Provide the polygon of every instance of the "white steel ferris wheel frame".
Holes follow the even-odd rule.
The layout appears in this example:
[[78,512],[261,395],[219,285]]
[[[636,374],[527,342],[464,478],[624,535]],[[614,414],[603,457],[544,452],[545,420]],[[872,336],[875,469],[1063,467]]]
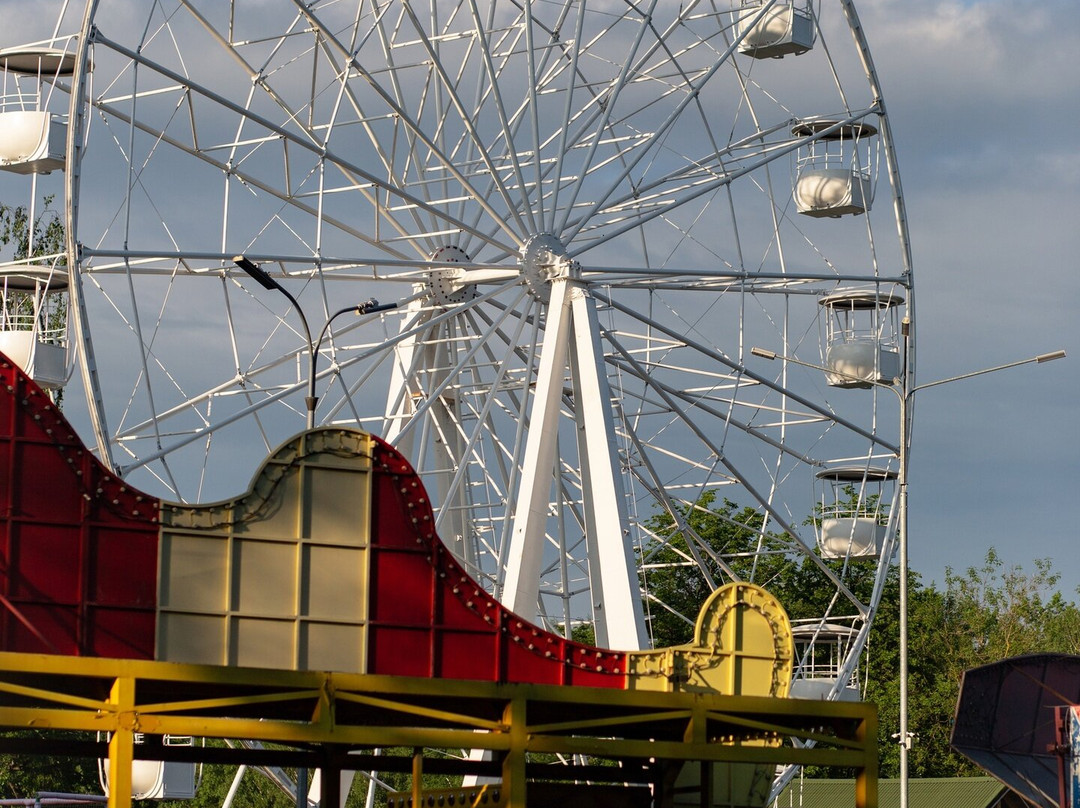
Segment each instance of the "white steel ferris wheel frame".
[[[840,91],[832,126],[795,136],[791,124],[807,112],[777,103],[766,121],[749,99],[776,100],[753,71],[773,70],[740,55],[735,12],[691,4],[661,21],[663,3],[619,12],[608,29],[590,31],[605,3],[520,4],[496,35],[496,3],[461,2],[446,19],[421,19],[413,3],[357,3],[356,19],[371,13],[369,28],[335,29],[320,15],[343,3],[291,3],[292,28],[267,34],[271,54],[306,34],[322,49],[304,56],[337,61],[335,116],[352,105],[353,123],[376,146],[365,163],[335,150],[333,121],[316,119],[315,89],[306,108],[297,89],[245,58],[254,39],[240,41],[199,13],[197,2],[173,3],[247,73],[249,96],[199,78],[195,64],[162,62],[147,41],[113,39],[96,0],[83,13],[69,117],[66,213],[72,302],[80,371],[98,452],[127,476],[151,469],[164,488],[182,488],[173,474],[182,451],[198,445],[206,465],[220,433],[253,422],[260,441],[272,447],[301,425],[295,404],[307,382],[293,367],[309,352],[281,299],[249,287],[230,259],[241,252],[309,295],[300,300],[328,317],[354,286],[402,301],[397,312],[330,330],[319,385],[329,386],[319,412],[320,423],[357,424],[384,436],[412,455],[439,507],[439,530],[458,555],[512,610],[566,631],[578,621],[594,622],[597,644],[626,649],[648,645],[650,615],[671,608],[648,597],[649,554],[665,543],[652,519],[660,512],[686,541],[664,565],[692,569],[712,587],[786,553],[809,565],[832,592],[818,620],[850,620],[858,635],[847,650],[834,697],[854,670],[882,590],[896,538],[892,522],[868,597],[851,591],[849,559],[827,564],[816,551],[794,477],[839,458],[872,466],[899,456],[895,419],[878,411],[877,390],[860,393],[862,413],[826,398],[836,393],[789,364],[776,375],[750,361],[749,348],[766,322],[781,354],[809,353],[800,302],[851,284],[906,294],[906,316],[911,319],[912,270],[900,179],[880,86],[853,2],[836,0],[852,40],[864,106],[851,107],[838,62],[824,60]],[[797,151],[837,130],[870,119],[879,132],[886,232],[842,224],[870,247],[846,263],[827,256],[794,219],[787,180]],[[142,291],[192,280],[221,289],[230,320],[221,349],[236,356],[235,372],[211,377],[191,393],[154,344],[172,291],[144,306]],[[118,219],[138,220],[140,199],[157,204],[149,166],[163,151],[200,163],[222,179],[220,230],[195,239],[171,230],[166,212],[155,243]],[[761,515],[756,552],[728,555],[694,532],[703,492],[728,492]],[[732,225],[733,252],[720,256],[701,222],[722,199],[736,220],[733,186],[746,183],[765,198],[763,252],[748,259],[752,227]],[[130,301],[106,294],[107,305],[139,343],[134,385],[118,393],[96,360],[119,361],[118,348],[103,338],[102,305],[89,300],[116,278]],[[278,201],[284,213],[267,215],[264,232],[300,213],[315,226],[289,249],[231,232],[247,195]],[[753,122],[752,132],[719,139],[701,99],[723,71],[743,95],[723,110]],[[105,205],[96,143],[108,139],[126,161],[126,188],[109,224],[87,224]],[[238,348],[251,311],[273,312],[274,326],[245,366]],[[707,334],[712,296],[730,301],[727,345]],[[208,149],[199,128],[208,108],[233,123],[232,133]],[[187,121],[188,132],[154,122],[162,97]],[[361,201],[370,221],[348,221],[334,200],[346,194]],[[276,186],[259,158],[274,145],[286,165]],[[692,156],[678,139],[684,130],[713,139]],[[376,68],[364,49],[381,36],[386,61]],[[792,267],[798,238],[819,263]],[[123,64],[109,83],[97,72],[112,59]],[[157,22],[161,39],[182,29],[168,18]],[[590,83],[586,62],[602,54],[598,80]],[[564,115],[552,122],[545,93],[557,99]],[[151,402],[143,416],[122,405],[138,398]],[[447,51],[459,40],[471,42],[456,63]],[[416,166],[429,157],[439,170],[431,180]],[[910,386],[914,361],[906,356],[900,384]],[[283,117],[271,118],[255,96],[265,96]],[[756,462],[732,435],[760,448]],[[881,258],[885,237],[895,241],[892,259]],[[641,87],[655,85],[655,100],[640,101]],[[294,162],[309,166],[295,189]],[[398,52],[416,57],[408,66],[391,62]],[[480,88],[467,100],[462,74]],[[201,421],[170,428],[194,410]],[[267,413],[288,408],[284,427]],[[168,404],[162,380],[181,394]],[[632,111],[619,119],[623,99],[634,99]],[[705,311],[675,308],[693,298]],[[674,426],[645,427],[659,415]],[[761,299],[760,322],[746,313]],[[655,106],[652,130],[640,126]]]

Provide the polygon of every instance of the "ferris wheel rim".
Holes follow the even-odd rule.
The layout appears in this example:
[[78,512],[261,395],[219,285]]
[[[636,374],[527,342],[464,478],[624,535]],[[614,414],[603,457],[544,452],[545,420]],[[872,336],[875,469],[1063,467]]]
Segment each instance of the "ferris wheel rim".
[[[507,274],[503,279],[489,279],[478,297],[465,302],[458,313],[445,315],[444,319],[435,321],[436,327],[472,310],[523,283],[519,255],[521,247],[531,239],[548,231],[541,226],[520,227],[526,223],[522,218],[517,230],[505,223],[497,233],[498,239],[488,231],[481,231],[474,225],[469,226],[475,235],[500,253],[496,261],[440,262],[418,253],[415,258],[388,241],[384,244],[366,246],[386,254],[327,257],[320,255],[315,258],[315,268],[308,273],[286,271],[286,266],[295,267],[303,265],[305,257],[297,254],[289,255],[253,252],[249,255],[256,261],[274,264],[281,272],[280,278],[292,278],[298,282],[314,282],[315,276],[333,278],[340,267],[340,278],[373,278],[377,269],[381,273],[380,280],[387,280],[383,268],[398,265],[402,270],[399,282],[412,283],[413,279],[408,276],[406,269],[422,273],[446,269],[480,272],[502,270]],[[72,257],[69,263],[78,277],[78,284],[98,273],[104,273],[106,269],[87,269],[87,261],[112,256],[119,272],[144,271],[131,268],[143,260],[148,274],[158,271],[168,274],[168,269],[154,270],[151,265],[156,262],[164,266],[170,261],[201,261],[210,271],[206,274],[214,274],[214,264],[225,265],[229,259],[229,252],[195,252],[179,250],[172,255],[166,251],[115,250],[110,255],[108,247],[78,244],[78,211],[73,209],[68,220],[76,225],[71,228],[69,250]],[[620,274],[625,277],[627,289],[645,278],[644,283],[658,287],[665,282],[672,285],[671,291],[679,291],[674,285],[682,284],[691,289],[694,283],[717,283],[717,272],[700,269],[695,273],[691,267],[659,270],[644,264],[638,267],[599,263],[595,266],[584,265],[580,269],[580,282],[587,295],[598,305],[617,307],[609,289],[613,281],[618,282]],[[797,283],[826,281],[839,283],[867,281],[867,276],[856,274],[813,272],[756,272],[751,269],[735,267],[720,271],[725,273],[723,279],[738,294],[757,283],[763,293],[772,285],[779,285],[778,295],[791,294]],[[111,47],[118,53],[126,54],[148,67],[152,64],[148,57],[138,54],[130,48],[107,39],[100,33],[91,35],[94,13],[99,4],[96,0],[90,0],[87,5],[83,47],[91,41]],[[907,291],[907,307],[911,311],[913,286],[909,254],[901,264],[901,270],[895,274],[876,276],[868,280],[882,289],[901,288]],[[884,124],[878,133],[884,143],[886,162],[892,165],[895,159],[894,149],[882,102],[879,97],[873,106],[858,110],[850,117],[861,122],[871,116]],[[72,126],[69,133],[71,168],[68,173],[72,191],[68,196],[78,205],[80,173],[78,164],[81,154],[79,141],[80,127]],[[600,248],[606,242],[577,242],[572,239],[562,248],[567,261],[586,261],[590,252]],[[899,227],[905,253],[909,251],[907,245],[906,220],[902,214],[902,196],[899,190],[898,173],[890,166],[889,170],[894,205],[898,208]],[[78,120],[84,112],[94,107],[89,95],[80,99],[79,94],[87,89],[76,77],[75,84],[83,88],[72,96],[71,121]],[[451,221],[446,213],[440,210],[431,210],[431,205],[423,199],[404,194],[405,189],[395,189],[403,193],[398,199],[404,203],[417,203],[423,211],[436,213],[441,222],[470,225],[468,221]],[[298,382],[289,389],[271,395],[252,406],[250,411],[236,418],[242,418],[287,397],[302,384]],[[740,356],[736,356],[731,369],[749,380],[759,375],[758,382],[772,382],[772,377],[749,370]],[[644,219],[622,225],[615,224],[600,237],[610,241],[641,226]],[[573,229],[575,234],[589,233],[585,223],[587,215],[575,220],[570,212],[573,207],[572,203],[565,210],[563,221]],[[624,359],[622,365],[616,369],[624,373],[641,377],[649,375],[644,369],[633,372],[633,366]],[[417,325],[407,334],[399,334],[398,343],[406,341],[424,327],[434,327],[428,320],[423,326]],[[895,444],[881,439],[876,431],[872,437],[879,442],[882,452],[896,451]],[[289,136],[291,142],[298,143],[300,138],[267,120],[271,128]],[[332,379],[342,369],[326,368],[320,375],[319,380]],[[132,436],[139,424],[131,424],[126,432],[123,426],[115,434],[125,438]],[[224,424],[208,424],[205,431],[191,440],[196,440],[221,428]],[[346,168],[363,176],[363,169],[342,158]],[[303,345],[294,351],[290,357],[279,357],[286,361],[297,358],[304,350]],[[849,29],[858,41],[864,37],[860,26]],[[223,282],[231,278],[227,268],[220,266],[219,270]],[[871,63],[867,76],[875,87],[877,82]],[[145,464],[137,461],[125,467],[126,473]],[[80,334],[79,343],[92,347],[92,340]],[[842,6],[853,12],[854,8],[850,0],[841,0]],[[704,190],[699,187],[687,192],[687,199]],[[808,138],[821,136],[823,131],[819,128],[808,134]],[[95,394],[102,403],[106,395],[101,389],[97,389]],[[86,384],[88,391],[100,386],[95,381]],[[763,162],[769,162],[780,155],[779,149]],[[83,64],[89,64],[89,51],[84,51]],[[867,631],[869,624],[866,615],[856,615],[862,618]],[[868,56],[868,49],[863,39],[860,48]],[[913,362],[906,365],[906,372],[913,373]],[[744,176],[722,178],[729,183]],[[532,315],[539,319],[541,314],[522,315],[522,322]],[[781,523],[788,521],[789,517],[777,514]],[[672,338],[674,329],[668,327],[668,336]],[[797,528],[792,526],[789,533],[798,534]],[[754,169],[747,165],[745,174],[749,174]],[[183,78],[174,72],[169,78]],[[724,187],[725,183],[717,179],[718,187]],[[342,412],[347,405],[343,404],[336,412]],[[108,430],[105,426],[101,431],[108,436]],[[309,256],[306,261],[310,265],[314,262]],[[248,111],[240,110],[241,114],[250,115]],[[661,387],[657,386],[653,391],[655,395]],[[550,214],[553,218],[556,212],[552,210]],[[100,409],[104,415],[104,403]],[[664,214],[656,213],[657,219]],[[828,413],[817,413],[825,417]],[[84,369],[84,376],[90,369]],[[111,446],[107,439],[105,446]],[[154,461],[152,457],[146,463]]]

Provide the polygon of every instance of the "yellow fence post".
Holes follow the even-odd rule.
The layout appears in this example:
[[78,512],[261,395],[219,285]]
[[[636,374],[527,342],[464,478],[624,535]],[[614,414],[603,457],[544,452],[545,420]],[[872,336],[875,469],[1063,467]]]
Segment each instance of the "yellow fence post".
[[117,677],[114,682],[110,692],[109,703],[116,708],[116,724],[109,741],[109,785],[108,808],[130,808],[132,801],[132,773],[134,736],[137,720],[134,710],[135,702],[135,680],[130,677]]
[[526,699],[522,697],[511,698],[504,711],[504,719],[510,739],[509,749],[502,763],[502,784],[507,808],[526,808],[526,777],[525,773],[526,747],[528,736],[526,724]]

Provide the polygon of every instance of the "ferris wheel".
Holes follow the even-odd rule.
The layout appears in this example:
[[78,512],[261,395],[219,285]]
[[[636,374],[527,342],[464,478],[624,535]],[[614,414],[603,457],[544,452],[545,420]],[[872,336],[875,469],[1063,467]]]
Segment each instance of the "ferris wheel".
[[91,0],[83,10],[65,5],[53,39],[0,50],[7,112],[33,112],[42,139],[0,163],[65,201],[74,374],[68,395],[85,394],[85,426],[100,455],[135,485],[176,500],[218,499],[238,493],[263,456],[306,424],[359,426],[391,441],[411,457],[437,507],[438,532],[480,581],[517,612],[562,632],[591,623],[599,645],[632,649],[650,644],[659,626],[693,626],[695,594],[739,578],[777,589],[795,618],[803,695],[847,698],[893,554],[899,410],[892,392],[914,372],[898,323],[911,320],[912,274],[902,195],[881,88],[851,0],[611,3],[604,0],[168,1],[142,6]]

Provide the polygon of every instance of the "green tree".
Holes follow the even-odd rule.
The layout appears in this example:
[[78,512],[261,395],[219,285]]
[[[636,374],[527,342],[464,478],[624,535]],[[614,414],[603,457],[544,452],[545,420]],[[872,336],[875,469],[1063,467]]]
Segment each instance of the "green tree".
[[[754,561],[751,556],[762,536],[764,518],[760,512],[725,499],[717,503],[715,491],[707,491],[697,502],[680,507],[677,519],[665,512],[653,516],[646,526],[655,539],[644,551],[639,566],[642,587],[647,594],[650,610],[650,631],[654,647],[667,647],[688,642],[692,637],[694,620],[701,606],[712,591],[706,575],[718,585],[730,579],[717,559],[721,556],[729,557],[732,570],[741,577],[748,578]],[[778,587],[783,585],[780,556],[767,556],[765,562],[776,569],[763,570],[756,577],[769,579]],[[679,522],[688,526],[701,541],[692,543]]]
[[0,203],[0,247],[5,255],[4,260],[20,261],[29,259],[33,263],[49,263],[48,257],[60,255],[66,250],[66,242],[64,224],[59,212],[52,208],[53,196],[49,195],[44,198],[41,212],[36,213],[31,224],[29,208],[25,205],[15,206]]
[[[12,206],[0,203],[0,260],[21,262],[48,267],[58,266],[63,271],[63,255],[66,249],[65,227],[59,213],[52,206],[53,196],[44,197],[40,212],[32,213],[27,206]],[[0,283],[0,330],[25,330],[38,329],[39,340],[56,344],[66,338],[67,301],[52,295],[49,304],[40,308],[31,295],[21,292],[9,294],[6,284]],[[63,388],[49,391],[57,405],[62,405]]]
[[[1049,559],[1034,560],[1034,570],[1006,566],[992,547],[981,564],[959,573],[947,569],[944,588],[923,585],[918,572],[908,571],[909,729],[917,735],[908,760],[913,777],[947,777],[980,774],[980,770],[950,748],[951,727],[963,671],[1011,656],[1045,652],[1080,654],[1080,609],[1057,589],[1060,581]],[[690,526],[704,544],[696,552],[718,585],[728,579],[710,554],[748,554],[731,562],[735,574],[748,578],[751,553],[760,541],[780,540],[762,530],[765,521],[759,512],[709,494],[676,515],[657,514],[648,525],[656,540],[643,554],[643,586],[656,600],[671,604],[683,615],[695,615],[711,590],[700,574],[680,521]],[[899,720],[899,570],[894,565],[887,574],[881,599],[858,672],[865,698],[879,707],[880,776],[897,777],[899,772],[898,724]],[[824,614],[834,589],[817,563],[793,564],[776,555],[754,577],[783,601],[792,620]],[[692,627],[684,618],[653,607],[650,619],[656,648],[688,641]],[[876,561],[850,561],[844,571],[845,584],[865,603],[875,582]],[[876,503],[855,503],[853,490],[848,492],[852,504],[876,513]],[[823,561],[836,572],[841,572],[841,561]],[[836,776],[836,771],[813,771],[810,775]],[[816,510],[806,521],[812,523],[821,516]]]

